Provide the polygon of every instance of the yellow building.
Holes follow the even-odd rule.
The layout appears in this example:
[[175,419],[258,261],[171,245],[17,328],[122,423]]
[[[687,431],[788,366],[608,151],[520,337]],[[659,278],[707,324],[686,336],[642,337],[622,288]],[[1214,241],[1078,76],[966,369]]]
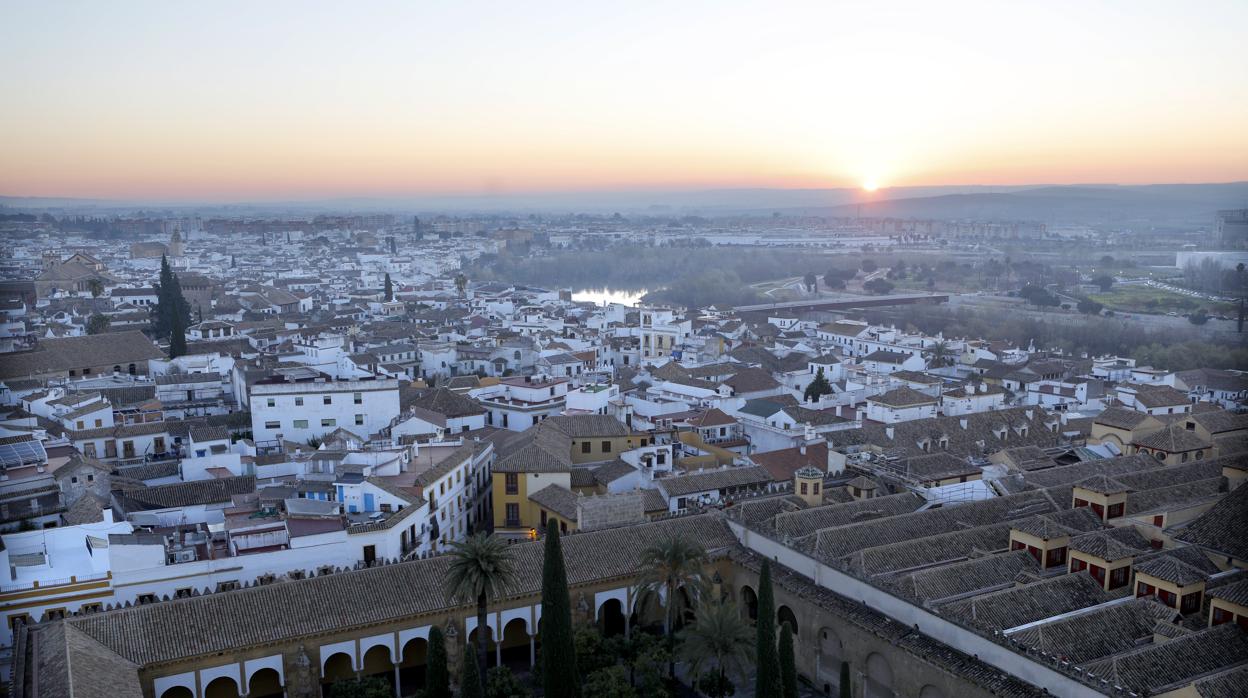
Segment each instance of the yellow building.
[[[611,462],[624,452],[650,444],[649,434],[634,432],[613,417],[604,415],[562,415],[549,418],[509,439],[499,447],[499,456],[493,471],[494,532],[510,537],[535,536],[545,525],[545,521],[554,517],[568,532],[576,528],[569,514],[568,495],[573,496],[573,466]],[[564,491],[540,493],[542,489],[553,486]]]

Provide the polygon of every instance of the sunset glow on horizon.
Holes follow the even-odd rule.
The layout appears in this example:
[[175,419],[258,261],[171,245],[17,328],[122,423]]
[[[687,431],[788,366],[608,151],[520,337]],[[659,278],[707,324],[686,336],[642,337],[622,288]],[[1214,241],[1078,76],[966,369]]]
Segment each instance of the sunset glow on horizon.
[[6,96],[0,119],[0,195],[222,200],[743,187],[848,187],[867,192],[918,185],[1208,182],[1248,180],[1248,51],[1242,49],[1248,2],[1104,2],[995,3],[719,2],[645,3],[302,3],[7,3],[0,10],[0,88]]

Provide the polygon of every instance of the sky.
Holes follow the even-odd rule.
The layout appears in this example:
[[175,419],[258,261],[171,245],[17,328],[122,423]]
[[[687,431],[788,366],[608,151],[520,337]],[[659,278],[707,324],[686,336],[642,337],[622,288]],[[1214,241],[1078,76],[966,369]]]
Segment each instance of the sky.
[[801,188],[880,186],[1248,181],[1248,1],[861,2],[816,1],[444,2],[80,2],[7,0],[0,10],[0,195],[220,200],[758,187]]

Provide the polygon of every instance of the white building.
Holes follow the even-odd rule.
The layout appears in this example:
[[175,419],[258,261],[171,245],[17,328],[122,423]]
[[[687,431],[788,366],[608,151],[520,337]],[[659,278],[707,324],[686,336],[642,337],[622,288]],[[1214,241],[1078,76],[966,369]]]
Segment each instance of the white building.
[[399,412],[400,401],[397,379],[310,382],[300,383],[259,383],[252,386],[250,399],[253,437],[256,442],[283,440],[302,442],[323,436],[341,427],[365,439],[386,427]]

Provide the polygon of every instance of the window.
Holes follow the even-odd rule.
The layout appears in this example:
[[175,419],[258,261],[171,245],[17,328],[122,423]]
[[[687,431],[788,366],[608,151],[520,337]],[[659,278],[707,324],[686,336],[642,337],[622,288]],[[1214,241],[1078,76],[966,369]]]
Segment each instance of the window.
[[1115,518],[1123,516],[1125,504],[1120,502],[1109,506],[1108,511],[1108,518]]
[[137,603],[142,604],[148,604],[155,603],[157,599],[155,595],[156,594],[148,593],[138,595],[137,599]]
[[1130,566],[1125,566],[1116,569],[1111,573],[1110,578],[1109,588],[1114,589],[1126,585],[1128,582],[1130,574]]
[[591,443],[588,441],[583,441],[581,444],[581,451],[583,454],[587,454],[591,453],[592,447]]
[[96,602],[91,603],[86,603],[81,605],[79,612],[85,614],[99,612],[103,610],[103,604]]
[[321,419],[321,427],[336,427],[336,420],[331,418]]
[[280,421],[265,421],[265,429],[277,429],[281,428],[280,425]]
[[175,591],[175,598],[189,598],[192,594],[192,590],[189,586],[184,588],[180,588]]
[[47,621],[64,619],[67,614],[65,608],[56,608],[54,609],[47,609],[44,614]]
[[302,397],[296,397],[294,401],[295,406],[303,406],[304,404],[304,398]]
[[505,514],[506,520],[504,525],[511,526],[516,526],[520,525],[519,507],[518,503],[506,503]]
[[28,624],[30,620],[30,615],[23,613],[9,615],[9,625],[11,629],[15,631],[23,625]]
[[800,495],[804,495],[808,494],[808,484],[803,481],[800,485]]
[[354,404],[358,405],[362,404],[362,393],[356,391],[353,395],[353,400]]
[[1152,525],[1159,528],[1163,527],[1164,519],[1164,515],[1154,515],[1152,521]]
[[505,493],[512,495],[518,494],[518,473],[505,473]]
[[231,580],[217,583],[216,591],[220,592],[236,590],[240,588],[239,582],[235,580]]
[[1047,551],[1046,556],[1046,567],[1051,567],[1061,565],[1065,563],[1066,553],[1066,547],[1061,547]]
[[331,405],[332,403],[332,395],[324,395],[323,398],[323,404],[326,405]]
[[1211,625],[1218,625],[1230,622],[1234,619],[1234,614],[1227,610],[1219,607],[1212,608]]
[[271,408],[276,406],[276,402],[275,398],[267,398],[266,402],[266,406]]
[[612,449],[610,441],[602,441],[602,453],[610,453]]
[[1180,604],[1180,612],[1184,614],[1194,613],[1199,611],[1201,603],[1201,592],[1197,592],[1183,595]]
[[364,414],[356,414],[354,418],[354,424],[358,426],[364,424]]
[[1135,596],[1138,597],[1145,597],[1153,595],[1155,589],[1150,585],[1142,581],[1137,581],[1137,586]]
[[298,429],[308,429],[308,420],[303,419],[301,420],[294,420],[292,424],[293,428]]

